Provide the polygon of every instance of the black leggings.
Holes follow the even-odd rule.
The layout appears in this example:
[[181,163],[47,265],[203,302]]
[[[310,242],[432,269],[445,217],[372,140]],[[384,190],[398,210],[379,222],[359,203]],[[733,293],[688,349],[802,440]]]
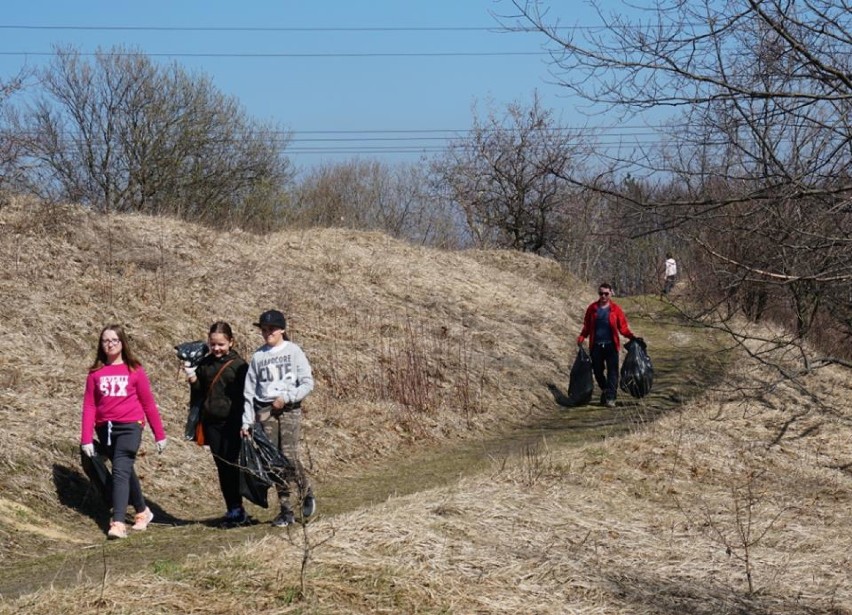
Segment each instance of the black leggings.
[[205,443],[209,446],[216,465],[221,492],[228,510],[243,506],[240,491],[240,479],[239,456],[241,445],[240,429],[241,425],[241,416],[238,420],[230,420],[222,422],[215,422],[203,421]]
[[106,423],[96,427],[98,438],[112,464],[112,493],[113,521],[125,522],[128,503],[132,504],[138,514],[146,509],[146,503],[143,496],[140,483],[134,468],[136,456],[141,443],[142,425],[136,421],[132,423]]

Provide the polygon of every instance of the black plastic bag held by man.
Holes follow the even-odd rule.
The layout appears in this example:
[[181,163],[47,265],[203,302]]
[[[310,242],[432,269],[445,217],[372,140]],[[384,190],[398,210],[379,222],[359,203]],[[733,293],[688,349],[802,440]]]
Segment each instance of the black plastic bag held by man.
[[651,390],[653,382],[653,368],[651,360],[647,352],[647,346],[642,338],[636,338],[625,345],[628,354],[621,368],[620,377],[620,389],[637,398],[645,397]]
[[592,398],[594,390],[594,384],[592,362],[590,357],[583,346],[580,346],[570,373],[567,405],[572,406],[577,406],[589,403]]

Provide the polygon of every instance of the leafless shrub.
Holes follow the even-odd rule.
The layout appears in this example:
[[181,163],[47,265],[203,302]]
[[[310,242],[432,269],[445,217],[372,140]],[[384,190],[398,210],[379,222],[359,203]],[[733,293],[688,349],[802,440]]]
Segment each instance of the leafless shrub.
[[[633,227],[632,236],[664,232],[679,239],[690,252],[703,299],[729,313],[741,310],[753,319],[772,318],[789,328],[788,341],[797,345],[806,370],[835,362],[852,368],[852,320],[849,309],[852,286],[852,198],[849,105],[852,96],[848,42],[852,36],[852,22],[846,1],[825,0],[799,5],[779,0],[688,3],[662,0],[650,4],[640,21],[622,15],[599,13],[601,28],[566,33],[550,21],[542,2],[514,0],[517,16],[505,18],[507,27],[532,26],[550,43],[559,82],[580,96],[630,117],[663,107],[674,109],[653,147],[640,146],[601,163],[603,181],[592,183],[576,175],[568,179],[615,200],[641,223]],[[623,180],[623,170],[642,175],[643,182],[666,176],[671,188],[663,193],[632,190]],[[816,321],[844,342],[845,353],[831,354],[838,346],[815,350],[805,342],[813,339]]]
[[288,135],[248,119],[236,100],[221,94],[207,77],[190,74],[177,65],[158,67],[142,52],[116,47],[108,51],[99,50],[90,63],[74,48],[57,48],[53,63],[39,73],[40,97],[9,126],[26,137],[21,146],[27,165],[24,181],[30,190],[43,198],[84,204],[100,212],[137,212],[174,215],[216,226],[235,225],[268,231],[282,202],[284,189],[292,175],[288,160],[280,155]]
[[384,232],[391,236],[422,244],[454,248],[459,242],[457,226],[450,212],[430,194],[426,176],[419,165],[389,165],[378,161],[356,160],[339,163],[319,165],[306,173],[296,187],[293,206],[285,215],[290,224],[298,227],[325,226]]
[[702,527],[723,547],[728,555],[742,564],[749,594],[753,594],[757,591],[755,571],[758,564],[754,552],[780,523],[789,510],[784,507],[778,507],[773,501],[772,488],[766,480],[766,470],[747,462],[746,466],[730,476],[729,498],[726,509],[718,510],[705,503],[701,510]]
[[543,255],[561,254],[569,247],[564,233],[572,227],[573,205],[580,200],[571,190],[571,184],[564,179],[580,166],[579,146],[572,145],[572,135],[556,125],[552,112],[542,107],[537,92],[529,106],[518,103],[509,104],[502,116],[492,109],[484,120],[474,116],[474,124],[468,135],[457,139],[433,163],[434,184],[446,200],[453,203],[463,217],[467,231],[476,246],[508,248]]

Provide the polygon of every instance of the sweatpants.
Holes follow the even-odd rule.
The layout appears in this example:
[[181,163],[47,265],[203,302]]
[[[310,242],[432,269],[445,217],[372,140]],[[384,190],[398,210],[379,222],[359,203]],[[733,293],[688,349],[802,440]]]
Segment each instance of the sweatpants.
[[111,461],[112,469],[112,495],[113,521],[125,522],[128,504],[132,505],[137,513],[143,512],[146,508],[146,504],[134,466],[142,435],[142,424],[138,422],[126,423],[110,422],[96,426],[96,431],[103,450]]

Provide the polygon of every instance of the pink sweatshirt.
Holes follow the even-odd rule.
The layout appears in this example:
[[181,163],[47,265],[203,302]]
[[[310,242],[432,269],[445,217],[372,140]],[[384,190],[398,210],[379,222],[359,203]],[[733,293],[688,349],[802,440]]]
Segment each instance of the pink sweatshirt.
[[110,421],[123,423],[138,422],[144,426],[147,418],[157,442],[166,437],[160,415],[146,374],[141,365],[132,371],[126,364],[105,365],[105,366],[89,373],[86,382],[82,412],[81,444],[92,444],[95,425],[99,425]]

